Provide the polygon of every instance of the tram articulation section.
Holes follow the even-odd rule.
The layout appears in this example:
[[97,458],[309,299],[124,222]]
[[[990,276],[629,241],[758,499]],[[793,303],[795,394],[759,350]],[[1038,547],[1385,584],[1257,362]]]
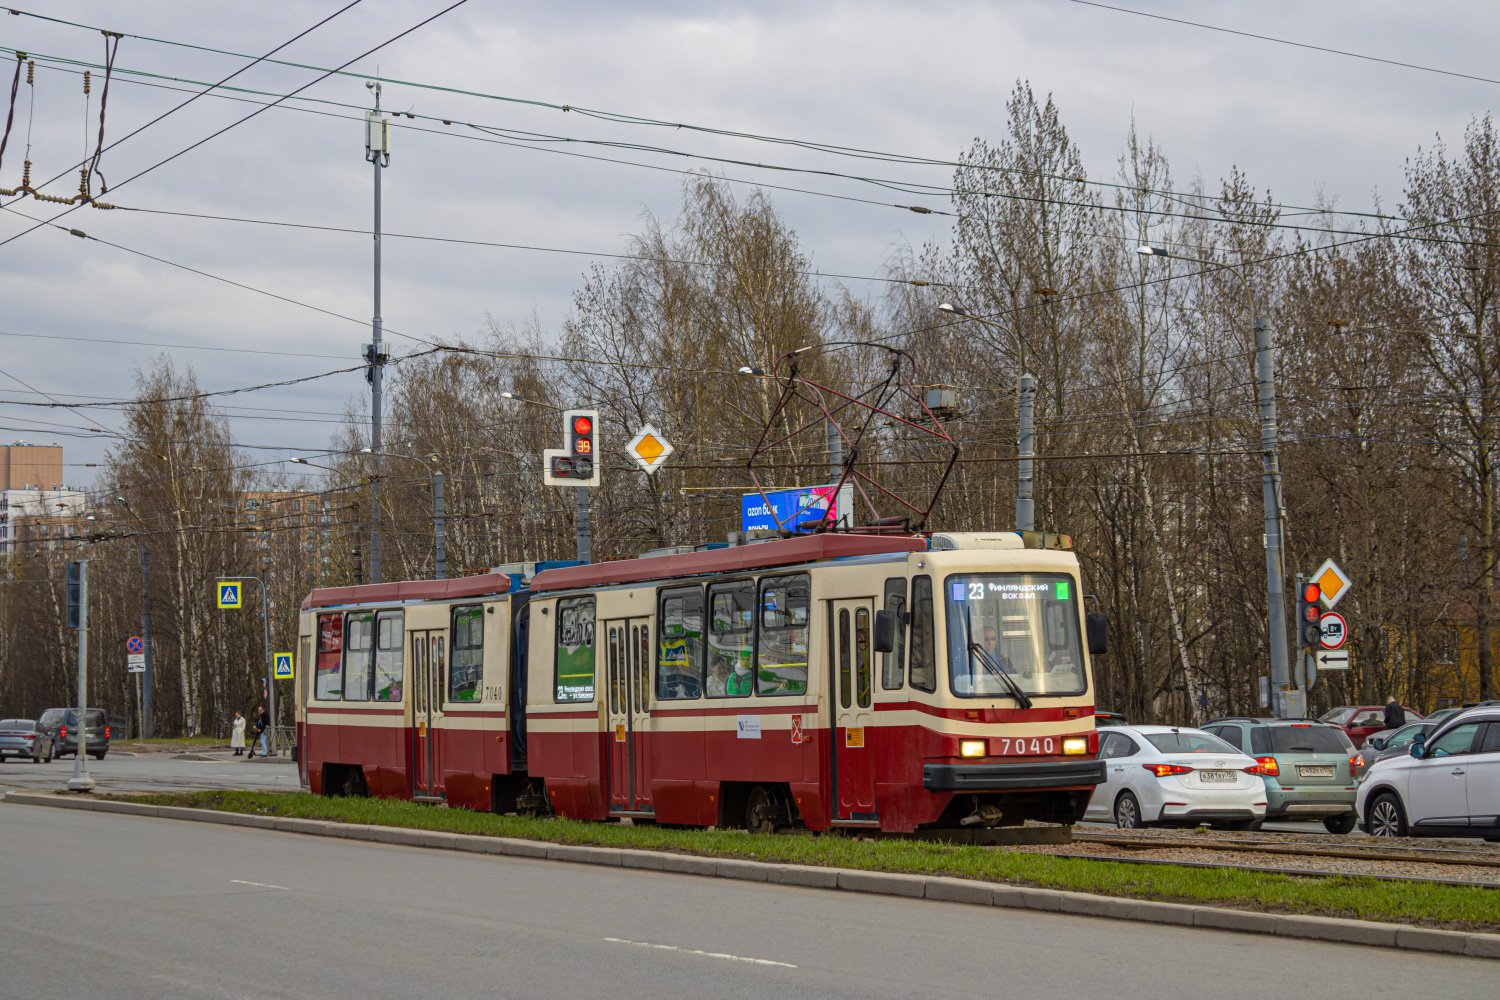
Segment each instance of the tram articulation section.
[[302,604],[298,648],[297,717],[301,782],[312,793],[382,795],[499,812],[548,812],[589,821],[625,817],[690,826],[874,830],[903,834],[963,830],[982,839],[1031,820],[1066,826],[1079,820],[1104,772],[1097,755],[1090,653],[1103,652],[1103,617],[1085,615],[1078,561],[1061,536],[1011,532],[950,534],[828,532],[709,550],[546,569],[527,581],[501,574],[314,590]]

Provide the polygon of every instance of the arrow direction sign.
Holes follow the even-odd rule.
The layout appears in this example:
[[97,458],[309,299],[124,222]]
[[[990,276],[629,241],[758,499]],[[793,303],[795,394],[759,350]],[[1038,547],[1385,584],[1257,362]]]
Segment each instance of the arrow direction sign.
[[1315,655],[1315,659],[1318,670],[1349,670],[1350,656],[1348,650],[1340,649],[1338,650],[1319,650]]

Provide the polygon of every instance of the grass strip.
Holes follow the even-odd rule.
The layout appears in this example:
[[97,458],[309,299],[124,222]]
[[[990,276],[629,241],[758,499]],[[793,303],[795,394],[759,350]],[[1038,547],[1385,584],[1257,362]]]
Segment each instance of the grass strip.
[[1321,915],[1477,931],[1500,931],[1500,890],[1388,881],[1353,876],[1305,877],[1237,870],[1164,865],[1146,866],[1018,852],[1002,848],[897,840],[867,840],[838,836],[751,835],[741,831],[665,829],[654,825],[630,826],[555,818],[524,818],[375,798],[329,798],[310,794],[220,790],[116,796],[132,802],[469,834],[531,839],[563,844],[659,850],[706,856],[934,876],[949,876],[1130,898],[1220,906],[1265,912]]

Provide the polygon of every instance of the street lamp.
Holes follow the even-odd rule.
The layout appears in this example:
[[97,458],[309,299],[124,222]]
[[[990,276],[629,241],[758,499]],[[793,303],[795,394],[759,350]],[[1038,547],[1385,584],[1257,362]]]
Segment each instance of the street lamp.
[[[443,492],[444,476],[440,470],[436,471],[425,461],[414,456],[378,451],[367,447],[360,450],[362,454],[377,455],[414,461],[421,465],[428,471],[433,494],[435,543],[435,579],[441,580],[446,578],[445,534]],[[438,454],[431,454],[426,458],[435,464],[439,459]]]
[[978,315],[960,305],[945,302],[938,305],[939,310],[987,325],[1015,337],[1018,345],[1018,486],[1016,502],[1016,530],[1030,531],[1035,529],[1034,499],[1034,410],[1035,378],[1024,371],[1024,352],[1027,342],[1020,334],[986,317]]
[[[1267,571],[1268,623],[1272,689],[1277,692],[1288,692],[1294,684],[1289,662],[1284,600],[1284,527],[1280,501],[1279,434],[1274,376],[1275,362],[1269,318],[1254,316],[1257,359],[1258,396],[1261,415],[1261,446],[1263,461],[1263,517]],[[1140,244],[1135,251],[1142,256],[1172,258],[1229,272],[1242,283],[1254,311],[1255,297],[1253,288],[1238,268],[1224,263],[1176,254],[1163,247]],[[1272,707],[1277,717],[1305,714],[1306,706],[1287,706],[1285,699],[1277,698]],[[1305,690],[1299,680],[1295,692],[1305,697]]]

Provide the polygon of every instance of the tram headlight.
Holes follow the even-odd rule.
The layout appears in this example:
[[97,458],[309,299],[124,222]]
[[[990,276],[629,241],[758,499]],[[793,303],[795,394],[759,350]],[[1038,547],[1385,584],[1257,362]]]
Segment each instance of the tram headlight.
[[983,757],[987,755],[987,744],[985,740],[961,740],[960,749],[961,756],[966,758]]
[[1064,755],[1075,755],[1086,754],[1088,751],[1088,741],[1086,737],[1065,738],[1062,743]]

